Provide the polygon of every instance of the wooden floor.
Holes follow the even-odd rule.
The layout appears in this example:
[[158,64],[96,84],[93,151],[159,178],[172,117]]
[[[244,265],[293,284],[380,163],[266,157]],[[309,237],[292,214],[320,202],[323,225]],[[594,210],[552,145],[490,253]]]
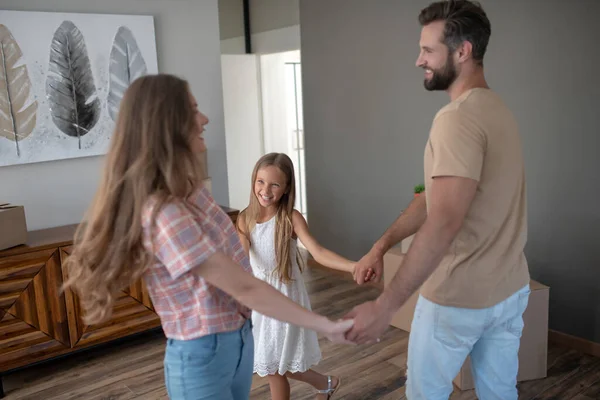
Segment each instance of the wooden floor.
[[[3,377],[7,399],[84,399],[88,400],[167,399],[163,375],[164,339],[161,332],[154,332],[123,342],[106,346],[7,375]],[[344,384],[334,399],[379,399],[405,399],[404,379],[408,334],[391,326],[379,344],[359,347],[334,345],[321,339],[324,360],[315,369],[320,372],[340,375]],[[548,357],[548,375],[546,379],[519,384],[520,399],[572,399],[583,400],[600,399],[600,359],[563,348],[550,346]],[[379,290],[374,287],[359,287],[348,277],[317,268],[313,268],[304,272],[313,307],[316,311],[333,318],[340,317],[354,306],[375,297]],[[250,399],[270,399],[267,381],[255,376]],[[314,399],[314,392],[304,384],[292,383],[292,399]],[[455,400],[477,399],[473,391],[460,392],[456,390],[450,399]]]

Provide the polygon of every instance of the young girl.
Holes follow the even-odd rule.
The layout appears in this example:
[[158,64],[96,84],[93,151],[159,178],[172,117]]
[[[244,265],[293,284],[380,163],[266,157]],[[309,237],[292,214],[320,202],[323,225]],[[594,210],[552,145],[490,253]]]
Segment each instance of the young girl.
[[[325,266],[352,273],[354,269],[354,263],[320,246],[310,234],[305,220],[301,213],[294,209],[295,197],[295,181],[292,160],[285,154],[272,153],[264,156],[257,162],[252,175],[252,187],[249,206],[241,212],[238,221],[238,229],[242,243],[249,254],[251,266],[255,275],[307,309],[311,307],[300,269],[301,259],[297,246],[298,237],[319,263]],[[272,400],[290,399],[290,387],[287,377],[308,383],[317,389],[317,399],[329,399],[340,388],[340,378],[322,375],[309,368],[320,361],[321,354],[316,333],[312,330],[290,325],[255,312],[252,317],[254,328],[255,351],[254,372],[261,376],[268,376]]]
[[250,308],[280,320],[322,332],[336,341],[343,342],[343,335],[352,325],[352,321],[333,322],[303,308],[251,274],[249,262],[232,223],[201,183],[204,177],[198,155],[206,150],[202,134],[208,119],[199,111],[185,81],[169,75],[152,75],[135,80],[126,91],[119,110],[118,119],[106,159],[103,178],[85,222],[81,224],[76,235],[74,249],[67,261],[69,278],[65,286],[73,288],[81,300],[87,324],[96,324],[110,318],[118,289],[143,276],[167,339],[165,359],[165,381],[170,399],[213,399],[247,400],[250,392],[254,348],[250,317]]

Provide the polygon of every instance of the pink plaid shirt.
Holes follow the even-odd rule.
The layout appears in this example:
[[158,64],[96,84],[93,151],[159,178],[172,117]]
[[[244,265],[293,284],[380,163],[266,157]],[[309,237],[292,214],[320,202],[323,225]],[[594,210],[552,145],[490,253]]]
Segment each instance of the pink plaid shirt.
[[194,269],[201,264],[217,251],[223,252],[241,265],[244,270],[251,273],[251,267],[234,226],[229,217],[214,200],[208,191],[202,187],[194,193],[186,200],[194,205],[186,207],[183,200],[170,202],[164,205],[157,215],[154,235],[150,234],[152,212],[155,205],[154,201],[149,202],[143,213],[144,243],[145,248],[152,252],[152,239],[154,243],[155,264],[146,272],[145,278],[150,296],[156,311],[160,318],[165,335],[169,338],[180,340],[187,340],[215,333],[239,329],[250,316],[250,310],[224,292],[205,281]]

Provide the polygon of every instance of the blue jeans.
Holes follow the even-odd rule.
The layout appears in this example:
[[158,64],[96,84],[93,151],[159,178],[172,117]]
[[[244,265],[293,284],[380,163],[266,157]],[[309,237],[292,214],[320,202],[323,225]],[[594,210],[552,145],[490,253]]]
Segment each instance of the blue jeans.
[[408,400],[447,400],[454,389],[452,382],[470,353],[472,370],[478,398],[488,400],[517,400],[518,396],[516,387],[518,368],[518,354],[524,322],[522,317],[528,303],[530,289],[527,285],[507,299],[492,307],[484,309],[469,309],[440,306],[420,296],[416,306],[409,339],[407,382],[406,394]]
[[254,353],[254,344],[251,321],[249,319],[240,330],[210,335],[191,340],[180,340],[168,339],[164,363],[165,369],[165,381],[169,398],[173,400],[248,400],[252,381]]

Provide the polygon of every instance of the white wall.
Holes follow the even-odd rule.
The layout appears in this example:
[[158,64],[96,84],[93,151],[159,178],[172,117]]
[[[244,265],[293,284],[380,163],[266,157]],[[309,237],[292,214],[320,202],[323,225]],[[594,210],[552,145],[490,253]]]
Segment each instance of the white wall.
[[[217,0],[109,0],[97,1],[65,0],[2,0],[2,8],[6,10],[125,14],[147,14],[155,16],[155,24],[159,71],[178,75],[188,80],[201,110],[207,114],[211,121],[207,128],[206,141],[208,149],[209,174],[212,178],[213,194],[216,200],[223,205],[228,205],[228,191],[221,77],[219,25],[218,17]],[[25,206],[28,228],[32,230],[80,222],[96,190],[104,157],[83,158],[0,168],[0,202],[9,202]]]
[[227,156],[229,191],[229,202],[230,206],[241,210],[248,205],[251,186],[251,174],[255,164],[264,152],[264,147],[262,141],[262,123],[260,81],[260,69],[258,56],[250,54],[251,55],[222,55],[223,87]]

